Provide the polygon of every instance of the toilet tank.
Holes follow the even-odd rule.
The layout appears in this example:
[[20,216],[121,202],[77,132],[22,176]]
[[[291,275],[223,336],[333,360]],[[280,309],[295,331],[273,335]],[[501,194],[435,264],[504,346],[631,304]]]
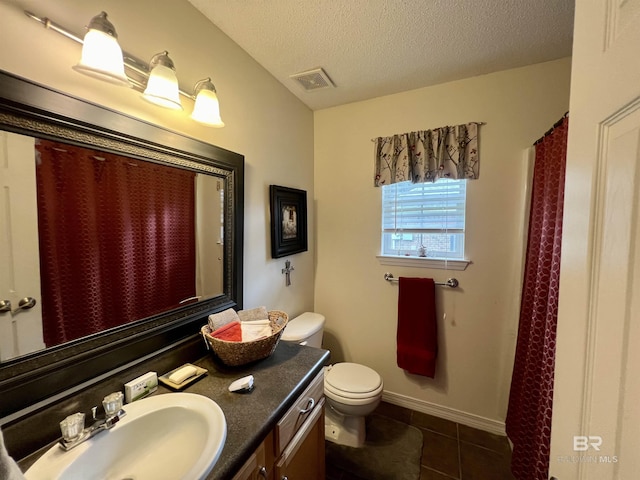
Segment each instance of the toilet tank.
[[325,321],[325,317],[321,314],[313,312],[306,312],[302,314],[288,321],[288,322],[281,338],[284,341],[293,342],[318,348],[322,346],[323,329]]

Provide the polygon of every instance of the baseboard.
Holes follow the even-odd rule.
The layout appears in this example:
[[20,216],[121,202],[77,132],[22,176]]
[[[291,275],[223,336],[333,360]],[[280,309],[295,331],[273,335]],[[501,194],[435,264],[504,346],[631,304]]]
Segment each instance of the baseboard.
[[462,411],[428,402],[385,390],[382,396],[382,400],[388,403],[407,408],[412,410],[431,415],[485,431],[502,436],[506,435],[504,422],[497,421]]

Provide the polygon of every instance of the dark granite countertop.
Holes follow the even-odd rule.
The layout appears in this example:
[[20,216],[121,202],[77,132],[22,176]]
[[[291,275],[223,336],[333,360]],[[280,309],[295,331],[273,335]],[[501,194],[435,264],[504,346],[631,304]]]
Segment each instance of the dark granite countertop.
[[[316,376],[329,358],[329,352],[321,349],[280,342],[275,352],[268,358],[246,367],[227,368],[214,361],[212,356],[205,357],[193,363],[208,370],[209,374],[182,391],[208,396],[216,402],[224,412],[227,423],[227,437],[221,456],[207,478],[211,480],[223,480],[230,479],[250,456],[306,387]],[[249,374],[254,376],[254,387],[253,392],[242,394],[228,392],[228,387],[232,381]],[[158,394],[171,391],[160,384]]]
[[[326,350],[298,345],[280,341],[275,352],[268,358],[246,366],[227,367],[217,361],[210,354],[190,363],[208,369],[208,374],[181,391],[203,395],[212,399],[221,407],[227,421],[227,435],[224,447],[216,464],[206,480],[229,480],[238,471],[280,419],[328,361],[330,353]],[[232,381],[250,374],[254,376],[254,390],[243,394],[229,392],[228,387]],[[19,462],[24,472],[43,454],[55,443],[55,441]],[[160,383],[157,391],[152,395],[171,394],[172,390]],[[62,418],[63,414],[57,414],[56,418]],[[159,376],[167,372],[158,371]]]

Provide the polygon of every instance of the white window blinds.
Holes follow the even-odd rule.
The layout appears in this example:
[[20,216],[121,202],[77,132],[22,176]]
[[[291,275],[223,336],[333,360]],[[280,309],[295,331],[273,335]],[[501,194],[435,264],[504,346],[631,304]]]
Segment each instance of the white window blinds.
[[448,259],[464,259],[465,206],[466,202],[466,180],[441,179],[434,183],[412,183],[408,181],[382,186],[382,255],[419,256]]

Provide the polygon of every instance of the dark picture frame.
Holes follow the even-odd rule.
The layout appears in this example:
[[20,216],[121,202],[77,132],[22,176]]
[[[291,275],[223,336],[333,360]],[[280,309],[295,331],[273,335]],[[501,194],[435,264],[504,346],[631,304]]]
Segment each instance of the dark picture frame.
[[279,258],[308,250],[307,227],[307,198],[306,191],[275,185],[270,185],[271,236],[271,248],[272,258]]

